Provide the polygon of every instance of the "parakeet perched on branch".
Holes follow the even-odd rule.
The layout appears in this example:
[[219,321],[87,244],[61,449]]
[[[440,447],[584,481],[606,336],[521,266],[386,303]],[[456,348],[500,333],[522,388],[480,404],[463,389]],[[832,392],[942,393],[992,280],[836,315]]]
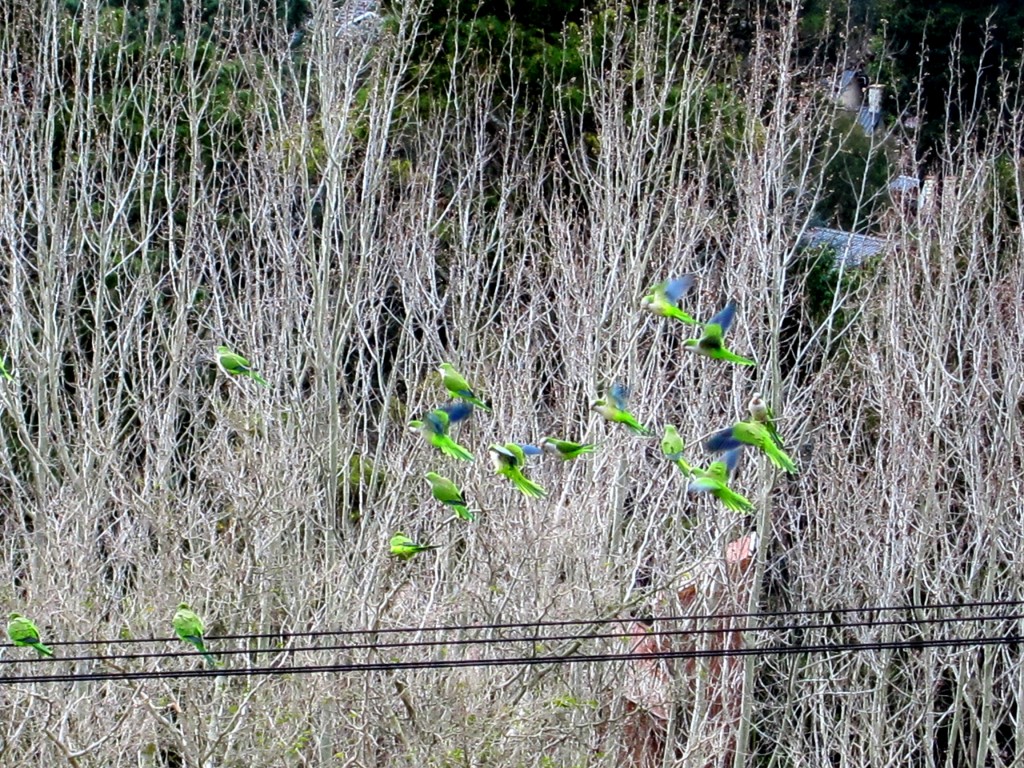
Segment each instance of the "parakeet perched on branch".
[[252,379],[261,385],[265,387],[269,386],[268,382],[258,373],[252,367],[248,360],[244,357],[234,352],[228,346],[219,346],[216,350],[216,357],[218,365],[228,374],[234,376],[246,376]]
[[410,560],[418,554],[422,552],[438,548],[438,545],[426,545],[417,543],[403,533],[397,532],[391,538],[389,543],[391,553],[402,560]]

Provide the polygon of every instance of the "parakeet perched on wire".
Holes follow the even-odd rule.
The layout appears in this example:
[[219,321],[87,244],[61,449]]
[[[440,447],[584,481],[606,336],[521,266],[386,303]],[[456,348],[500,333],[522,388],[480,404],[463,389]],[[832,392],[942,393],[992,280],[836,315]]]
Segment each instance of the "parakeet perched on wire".
[[40,656],[54,656],[53,651],[41,642],[38,629],[32,620],[18,613],[14,612],[9,615],[9,621],[7,627],[7,634],[15,646],[30,647],[34,648]]
[[693,286],[694,278],[688,274],[678,278],[670,279],[653,286],[641,300],[641,308],[663,317],[673,318],[690,325],[696,325],[697,321],[690,315],[678,308],[678,300]]
[[758,448],[767,455],[774,465],[790,474],[797,474],[797,467],[792,460],[776,443],[768,427],[764,423],[741,421],[728,428],[717,432],[707,439],[705,446],[709,451],[718,452],[730,450],[745,444]]
[[661,444],[661,449],[664,456],[675,464],[685,476],[691,475],[693,471],[691,466],[683,459],[684,444],[675,426],[666,424],[663,438]]
[[772,438],[778,448],[783,449],[785,447],[776,427],[774,415],[772,410],[760,393],[754,393],[751,399],[748,403],[748,411],[750,415],[750,421],[762,423],[767,427]]
[[438,545],[426,545],[417,543],[403,533],[397,532],[390,538],[390,552],[401,560],[410,560],[418,554],[422,552],[438,548]]
[[614,384],[608,394],[608,399],[599,399],[590,406],[609,422],[622,423],[635,433],[642,436],[649,437],[653,435],[651,431],[639,423],[637,419],[626,409],[628,390],[622,384]]
[[548,437],[543,437],[539,443],[541,449],[545,452],[560,457],[563,461],[567,461],[577,458],[581,455],[594,452],[597,446],[589,443],[580,443]]
[[473,392],[465,378],[449,363],[441,363],[438,370],[441,376],[443,385],[452,397],[466,401],[486,412],[491,412],[490,406],[481,399]]
[[216,350],[216,357],[218,365],[228,374],[234,376],[246,376],[252,379],[261,385],[265,387],[269,386],[268,382],[258,373],[252,367],[248,360],[244,357],[234,352],[228,346],[219,346]]
[[694,480],[688,485],[688,490],[693,493],[710,493],[718,499],[729,509],[737,512],[748,513],[753,510],[753,504],[746,498],[728,487],[728,478],[736,466],[742,448],[737,448],[726,453],[722,460],[713,462],[706,470],[698,468],[693,469]]
[[546,489],[526,478],[523,474],[523,468],[526,462],[526,455],[535,455],[540,453],[540,449],[535,446],[512,443],[507,443],[503,445],[495,444],[490,445],[488,450],[496,473],[507,478],[525,495],[532,498],[541,498],[547,495]]
[[474,455],[452,439],[449,434],[450,425],[468,417],[472,412],[472,406],[465,403],[456,403],[435,409],[427,413],[422,420],[414,420],[409,422],[408,427],[413,431],[421,433],[432,445],[451,457],[464,461],[474,461]]
[[756,365],[755,361],[735,354],[725,347],[723,338],[733,321],[736,310],[736,302],[730,302],[707,323],[702,325],[702,336],[698,339],[688,339],[684,341],[685,348],[704,356],[746,366]]
[[204,643],[204,626],[202,621],[196,613],[192,611],[187,603],[181,602],[173,618],[173,627],[179,638],[195,647],[211,666],[217,666],[218,662],[213,658],[207,650]]
[[466,521],[472,521],[476,518],[469,508],[460,490],[453,481],[434,472],[427,472],[425,477],[431,486],[431,491],[434,498],[452,509],[459,518]]

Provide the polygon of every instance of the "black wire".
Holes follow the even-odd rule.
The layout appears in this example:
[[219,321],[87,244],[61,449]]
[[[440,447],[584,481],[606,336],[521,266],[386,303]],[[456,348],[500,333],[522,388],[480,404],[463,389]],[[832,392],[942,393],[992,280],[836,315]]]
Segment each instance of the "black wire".
[[[616,617],[573,620],[479,624],[419,627],[405,627],[349,630],[324,630],[301,632],[281,632],[221,635],[206,635],[204,639],[208,641],[274,639],[284,640],[301,637],[356,636],[444,632],[448,633],[483,630],[520,629],[607,624],[624,624],[639,621],[633,617]],[[1004,600],[924,605],[885,606],[871,606],[855,608],[823,608],[768,612],[720,613],[654,617],[646,620],[656,622],[703,621],[743,618],[759,619],[820,614],[845,615],[855,613],[910,611],[925,611],[995,607],[1024,607],[1024,600]],[[47,642],[52,647],[159,643],[164,644],[180,641],[177,637],[148,638],[121,638],[102,640],[80,640]],[[824,626],[856,626],[856,624],[830,624]]]
[[[505,636],[482,638],[443,639],[396,642],[373,642],[329,645],[228,649],[208,649],[216,656],[276,654],[293,654],[304,652],[346,651],[359,650],[384,650],[462,646],[481,646],[533,642],[557,642],[583,640],[602,640],[627,639],[637,641],[650,639],[735,633],[832,630],[937,624],[941,625],[957,623],[1023,620],[1024,615],[987,614],[962,617],[941,617],[921,619],[893,619],[882,621],[864,621],[839,624],[831,623],[752,626],[720,626],[696,628],[666,629],[649,628],[642,632],[624,632],[544,635],[538,634],[515,637]],[[143,659],[193,657],[201,654],[194,651],[184,650],[169,652],[120,654],[88,656],[62,656],[48,661],[79,662],[122,661]],[[0,659],[0,664],[41,663],[49,660],[41,658],[12,659]],[[666,619],[659,619],[659,623],[667,623]]]
[[1015,635],[1001,637],[979,636],[968,638],[950,638],[930,640],[892,641],[785,646],[766,648],[735,648],[665,651],[641,654],[631,653],[579,654],[540,657],[536,656],[459,660],[452,659],[403,662],[372,662],[318,665],[249,667],[236,669],[155,670],[151,671],[78,673],[28,676],[0,676],[0,685],[28,683],[128,681],[139,680],[278,675],[444,669],[590,663],[667,659],[690,659],[828,653],[913,649],[976,647],[1017,644],[1022,639]]

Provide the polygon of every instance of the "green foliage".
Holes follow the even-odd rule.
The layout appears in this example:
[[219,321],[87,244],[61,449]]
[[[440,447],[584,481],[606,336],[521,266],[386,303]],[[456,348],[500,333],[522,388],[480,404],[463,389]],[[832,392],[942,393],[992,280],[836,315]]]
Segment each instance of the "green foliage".
[[[966,0],[879,0],[878,7],[881,18],[875,48],[886,50],[888,55],[879,59],[879,80],[893,84],[897,104],[913,104],[915,91],[920,86],[923,104],[920,152],[927,153],[941,145],[946,127],[946,111],[950,112],[954,131],[959,126],[961,118],[974,109],[984,112],[1000,105],[999,80],[1002,71],[1013,71],[1021,64],[1021,50],[1024,45],[1024,4],[1014,0],[990,0],[986,2]],[[985,124],[978,136],[982,138]]]
[[831,226],[854,231],[862,231],[867,223],[873,222],[889,204],[888,185],[894,172],[885,146],[866,134],[853,116],[841,115],[834,123],[826,150],[828,159],[825,169],[825,188],[815,211],[817,217]]

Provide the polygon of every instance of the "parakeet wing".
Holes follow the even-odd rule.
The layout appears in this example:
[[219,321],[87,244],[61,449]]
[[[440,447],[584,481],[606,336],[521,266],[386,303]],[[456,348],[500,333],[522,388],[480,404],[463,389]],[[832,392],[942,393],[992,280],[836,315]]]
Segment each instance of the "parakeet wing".
[[663,289],[664,294],[667,299],[674,304],[692,287],[694,280],[692,276],[688,275],[683,276],[665,281]]
[[608,394],[614,406],[620,410],[626,410],[629,393],[629,389],[624,385],[620,383],[614,383]]
[[734,434],[734,429],[731,427],[719,431],[708,438],[704,443],[706,450],[713,452],[719,452],[731,450],[742,446],[743,442],[738,439]]
[[735,302],[730,301],[726,306],[710,319],[704,327],[705,334],[710,333],[712,326],[717,328],[716,334],[719,338],[729,330],[734,319],[736,311],[736,306]]

